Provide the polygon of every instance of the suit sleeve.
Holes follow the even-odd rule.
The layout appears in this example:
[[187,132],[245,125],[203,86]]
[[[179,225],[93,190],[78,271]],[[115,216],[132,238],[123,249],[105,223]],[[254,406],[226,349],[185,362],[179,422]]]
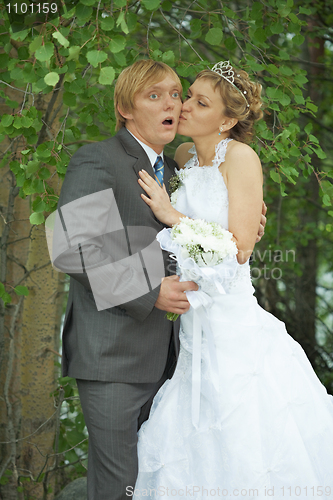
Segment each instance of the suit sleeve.
[[118,307],[137,320],[142,321],[150,314],[158,297],[161,279],[165,275],[163,255],[155,238],[157,232],[150,228],[124,228],[114,195],[116,188],[116,178],[109,152],[101,142],[80,148],[71,159],[63,185],[55,218],[52,254],[52,261],[57,268],[71,276],[93,294],[97,309],[102,310]]

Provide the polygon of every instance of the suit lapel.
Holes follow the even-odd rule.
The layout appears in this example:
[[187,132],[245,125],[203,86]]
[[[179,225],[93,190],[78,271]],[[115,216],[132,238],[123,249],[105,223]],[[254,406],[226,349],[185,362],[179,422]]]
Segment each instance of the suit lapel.
[[142,147],[126,129],[124,126],[118,133],[119,138],[127,154],[137,159],[137,161],[133,164],[133,168],[138,178],[139,178],[139,171],[143,169],[146,170],[153,178],[153,169],[151,166],[150,160]]
[[[139,179],[139,171],[143,169],[146,170],[149,175],[154,179],[154,172],[149,159],[142,147],[126,129],[124,126],[117,134],[127,154],[137,159],[133,166],[134,171]],[[169,181],[174,173],[171,166],[169,165],[167,157],[164,154],[164,182],[166,186],[167,191],[169,192]]]

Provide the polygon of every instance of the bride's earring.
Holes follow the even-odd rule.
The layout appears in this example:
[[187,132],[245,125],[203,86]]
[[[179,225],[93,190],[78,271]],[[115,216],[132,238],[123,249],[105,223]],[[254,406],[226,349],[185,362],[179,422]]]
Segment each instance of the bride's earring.
[[223,127],[221,126],[219,129],[219,137],[223,131]]

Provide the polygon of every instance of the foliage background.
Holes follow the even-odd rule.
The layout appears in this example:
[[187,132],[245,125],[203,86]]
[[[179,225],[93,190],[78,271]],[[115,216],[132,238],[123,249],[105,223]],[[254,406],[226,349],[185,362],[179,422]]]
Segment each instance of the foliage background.
[[[0,3],[0,139],[1,145],[0,350],[0,376],[2,392],[0,403],[0,496],[7,499],[49,499],[75,476],[85,474],[87,440],[74,380],[59,378],[59,334],[67,287],[66,278],[52,270],[46,248],[44,220],[54,210],[70,157],[83,144],[105,139],[114,133],[113,89],[115,80],[124,67],[143,57],[164,61],[176,69],[186,90],[197,72],[221,60],[231,60],[236,67],[243,68],[262,83],[264,90],[264,119],[257,125],[257,136],[253,145],[262,160],[265,179],[265,200],[268,207],[268,222],[265,236],[254,252],[253,274],[257,297],[262,305],[285,322],[290,334],[301,343],[319,376],[329,391],[333,394],[332,355],[332,204],[333,192],[332,139],[332,13],[328,1],[266,0],[257,1],[183,0],[170,1],[152,0],[56,0],[57,12],[44,20],[21,14],[25,0],[17,0],[20,10],[13,16],[14,1]],[[165,149],[170,156],[184,137],[178,137]]]

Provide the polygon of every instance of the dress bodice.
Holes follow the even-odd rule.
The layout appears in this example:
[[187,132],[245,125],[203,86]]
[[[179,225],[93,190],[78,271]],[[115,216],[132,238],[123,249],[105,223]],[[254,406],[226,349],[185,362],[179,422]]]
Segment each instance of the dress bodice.
[[199,166],[198,158],[194,146],[188,151],[195,154],[186,164],[184,168],[177,171],[181,184],[178,190],[172,195],[171,199],[172,203],[177,210],[191,218],[199,218],[211,222],[216,222],[226,229],[228,229],[228,191],[221,173],[218,167],[225,160],[225,156],[228,144],[232,139],[228,138],[221,141],[215,148],[216,153],[212,166]]
[[[180,187],[171,195],[171,201],[176,210],[189,217],[195,219],[203,219],[209,222],[218,222],[223,228],[228,229],[228,214],[229,204],[228,191],[223,177],[219,169],[220,164],[225,161],[225,157],[228,143],[233,140],[227,137],[215,146],[215,156],[211,166],[199,166],[196,150],[194,145],[189,151],[195,155],[185,164],[184,168],[177,171],[177,174],[181,182]],[[227,289],[229,293],[236,293],[245,292],[253,294],[254,290],[251,282],[249,261],[244,264],[236,266],[235,274],[228,282]],[[208,283],[206,287],[202,285],[202,289],[208,292],[209,288]]]

